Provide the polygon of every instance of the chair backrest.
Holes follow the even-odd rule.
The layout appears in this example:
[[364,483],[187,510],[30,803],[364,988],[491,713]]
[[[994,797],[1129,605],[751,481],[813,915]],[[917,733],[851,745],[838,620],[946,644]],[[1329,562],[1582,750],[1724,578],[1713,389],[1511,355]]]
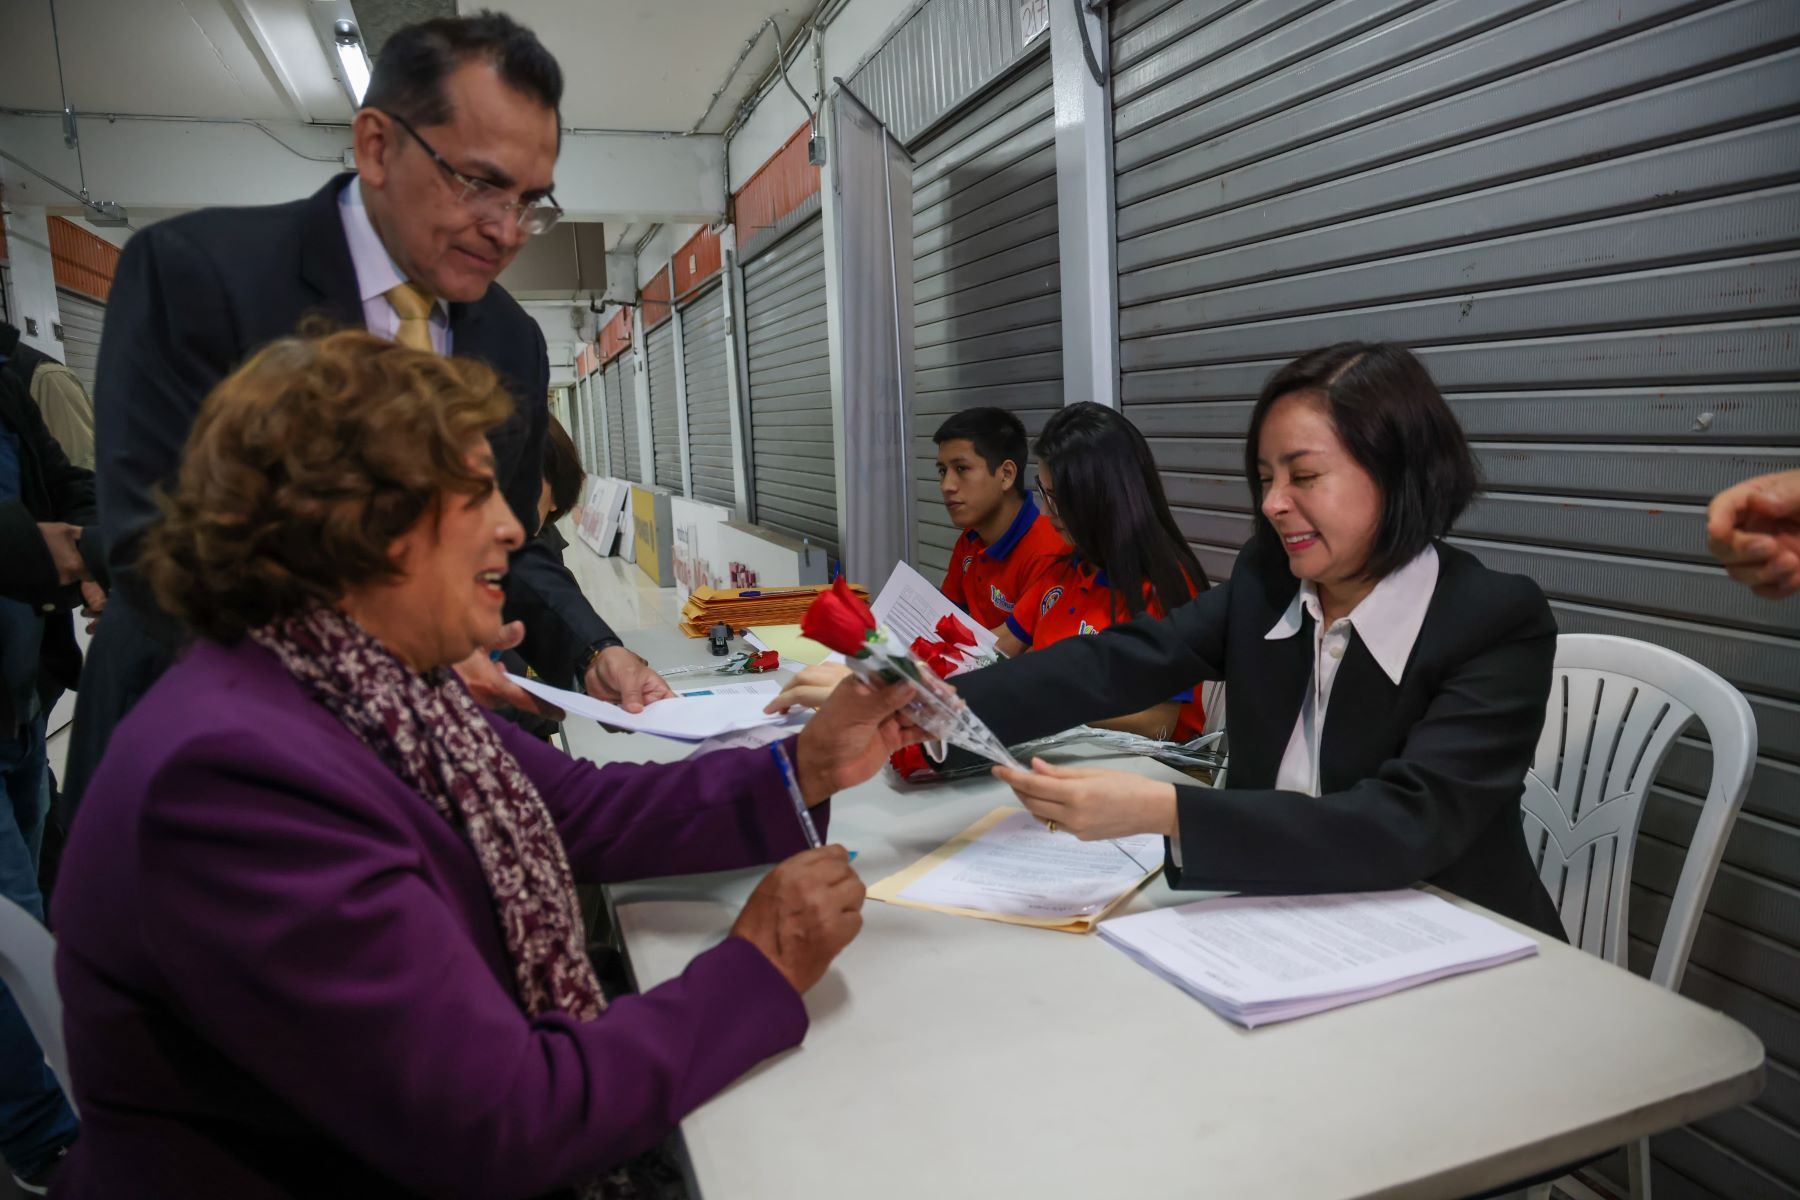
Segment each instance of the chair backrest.
[[36,918],[12,900],[0,896],[0,976],[20,1008],[47,1061],[73,1105],[62,1023],[62,1008],[54,976],[54,939]]
[[1703,909],[1730,830],[1748,787],[1758,744],[1754,717],[1745,698],[1717,674],[1681,655],[1654,644],[1608,635],[1575,634],[1559,636],[1551,697],[1534,764],[1525,777],[1522,805],[1526,838],[1540,876],[1557,905],[1571,943],[1617,964],[1626,966],[1629,894],[1634,847],[1649,790],[1677,736],[1696,718],[1702,723],[1712,747],[1712,780],[1683,865],[1650,978],[1671,989],[1679,987]]

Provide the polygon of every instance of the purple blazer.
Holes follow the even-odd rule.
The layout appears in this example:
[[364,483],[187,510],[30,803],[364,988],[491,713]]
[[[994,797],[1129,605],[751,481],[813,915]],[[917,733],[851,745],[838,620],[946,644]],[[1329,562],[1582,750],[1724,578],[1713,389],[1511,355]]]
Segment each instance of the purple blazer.
[[[55,959],[82,1135],[56,1181],[59,1197],[228,1195],[236,1200],[301,1195],[529,1196],[557,1189],[657,1144],[681,1119],[763,1059],[799,1044],[809,1023],[798,994],[750,942],[731,937],[695,958],[680,978],[616,1002],[596,1021],[523,1014],[485,878],[461,835],[300,688],[265,649],[200,642],[158,682],[115,733],[70,837],[54,902]],[[502,738],[545,797],[580,883],[734,868],[782,858],[805,847],[790,800],[769,752],[727,751],[679,764],[590,766],[495,720]]]

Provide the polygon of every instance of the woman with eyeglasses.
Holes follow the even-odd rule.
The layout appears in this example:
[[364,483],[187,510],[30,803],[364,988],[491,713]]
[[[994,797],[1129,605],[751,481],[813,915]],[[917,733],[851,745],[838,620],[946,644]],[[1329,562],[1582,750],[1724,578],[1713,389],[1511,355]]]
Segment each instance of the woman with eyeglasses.
[[[998,639],[1008,658],[1141,617],[1162,617],[1207,588],[1208,580],[1170,512],[1151,451],[1140,431],[1119,412],[1090,401],[1061,408],[1047,423],[1036,444],[1038,495],[1049,521],[1073,550],[1041,574],[1015,607]],[[1196,691],[1189,687],[1140,711],[1095,722],[1100,725],[1162,739],[1187,740],[1202,733],[1206,718]]]
[[1425,881],[1559,937],[1560,919],[1531,862],[1519,813],[1522,779],[1535,754],[1551,684],[1557,629],[1548,603],[1531,579],[1494,571],[1443,539],[1476,490],[1477,472],[1463,430],[1421,363],[1408,350],[1389,344],[1343,343],[1305,354],[1271,376],[1251,414],[1245,446],[1245,477],[1257,523],[1229,578],[1161,620],[1135,620],[955,679],[959,692],[1002,740],[1012,743],[1137,710],[1199,680],[1225,679],[1231,699],[1232,768],[1227,789],[1176,785],[1121,772],[1035,764],[1031,771],[995,770],[1048,826],[1090,840],[1156,831],[1168,837],[1167,873],[1173,887],[1293,895],[1398,888]]

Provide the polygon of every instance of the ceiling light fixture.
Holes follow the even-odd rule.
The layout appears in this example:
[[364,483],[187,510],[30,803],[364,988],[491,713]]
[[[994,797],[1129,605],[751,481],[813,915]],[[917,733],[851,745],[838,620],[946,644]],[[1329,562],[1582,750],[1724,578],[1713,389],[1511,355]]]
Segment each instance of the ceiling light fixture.
[[353,107],[360,107],[370,80],[371,68],[359,31],[355,23],[347,19],[339,19],[334,24],[332,30],[335,49],[340,65],[339,79],[349,94]]

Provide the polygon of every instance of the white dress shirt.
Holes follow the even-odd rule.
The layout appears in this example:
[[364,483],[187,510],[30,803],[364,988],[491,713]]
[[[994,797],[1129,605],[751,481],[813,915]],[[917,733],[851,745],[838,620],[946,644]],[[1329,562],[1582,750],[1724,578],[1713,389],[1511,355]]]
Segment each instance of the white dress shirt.
[[[397,335],[400,318],[385,295],[389,290],[408,281],[382,242],[369,217],[362,198],[359,179],[353,177],[339,193],[338,206],[357,281],[367,329],[372,333],[391,340]],[[439,354],[450,354],[452,349],[447,306],[440,298],[434,305],[429,324],[433,347]]]
[[1312,614],[1312,678],[1279,767],[1274,787],[1315,796],[1320,794],[1320,742],[1335,678],[1353,629],[1385,674],[1397,685],[1420,632],[1439,575],[1439,561],[1434,547],[1428,545],[1419,555],[1381,580],[1350,614],[1325,625],[1316,586],[1304,582],[1289,607],[1265,636],[1267,640],[1283,639],[1301,633],[1304,613]]

